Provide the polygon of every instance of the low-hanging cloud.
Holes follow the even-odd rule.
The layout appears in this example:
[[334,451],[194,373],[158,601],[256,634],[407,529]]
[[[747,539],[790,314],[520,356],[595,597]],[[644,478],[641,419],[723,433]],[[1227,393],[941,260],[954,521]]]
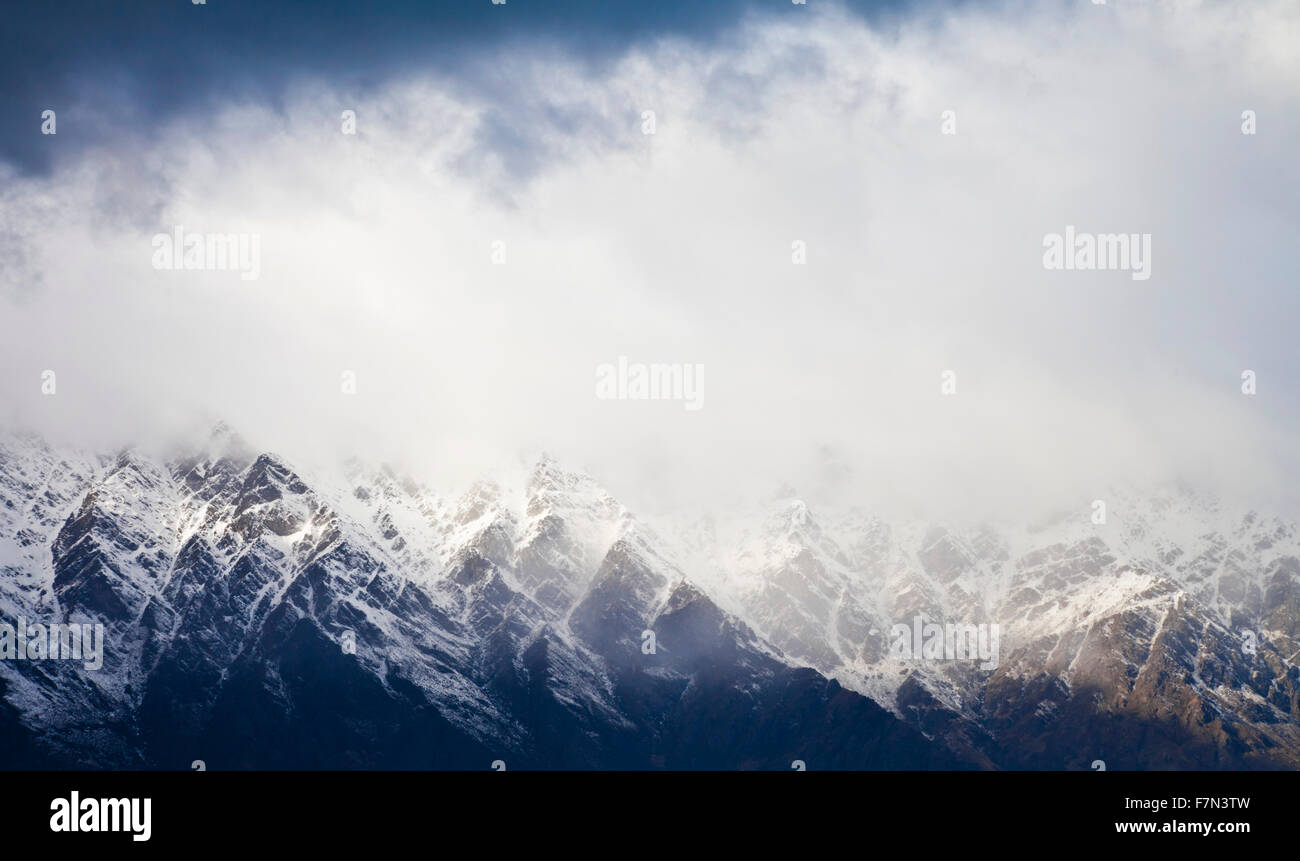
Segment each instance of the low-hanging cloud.
[[[544,450],[589,470],[634,507],[730,502],[790,484],[809,496],[993,517],[1087,503],[1111,485],[1177,480],[1274,502],[1294,474],[1288,443],[1300,387],[1294,344],[1300,75],[1294,3],[1035,5],[916,12],[885,33],[831,7],[745,25],[709,46],[665,39],[641,44],[598,72],[550,49],[484,54],[460,72],[514,83],[477,98],[440,76],[417,73],[347,98],[324,79],[303,79],[275,106],[241,94],[209,115],[173,121],[142,147],[92,149],[48,177],[12,178],[3,194],[3,393],[12,421],[107,446],[155,436],[206,416],[224,418],[257,444],[306,461],[351,452],[403,462],[431,483],[460,482],[524,451]],[[1043,236],[1066,231],[1151,234],[1150,279],[1118,271],[1045,270]],[[154,269],[152,238],[183,231],[258,236],[260,273]],[[703,367],[699,410],[673,400],[597,399],[598,369],[621,361]],[[57,372],[57,395],[42,394],[42,371]],[[356,135],[341,133],[346,110],[356,111]],[[1242,134],[1243,111],[1255,112],[1257,133]],[[1241,393],[1245,370],[1256,374],[1257,394]]]

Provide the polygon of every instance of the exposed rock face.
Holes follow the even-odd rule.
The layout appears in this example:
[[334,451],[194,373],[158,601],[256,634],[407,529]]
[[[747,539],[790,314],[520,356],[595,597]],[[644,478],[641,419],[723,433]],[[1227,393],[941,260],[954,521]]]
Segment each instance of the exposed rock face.
[[[305,476],[280,457],[252,451],[221,427],[200,451],[175,458],[85,456],[18,435],[0,439],[0,622],[102,624],[107,645],[100,671],[71,660],[0,660],[0,721],[8,741],[0,765],[185,768],[196,758],[215,768],[485,768],[500,758],[511,768],[779,768],[801,759],[810,768],[1086,768],[1097,758],[1114,768],[1299,767],[1300,544],[1293,526],[1252,513],[1236,517],[1186,493],[1115,500],[1110,527],[1067,519],[1033,532],[888,523],[849,512],[824,515],[789,497],[748,517],[646,525],[587,477],[544,457],[511,488],[486,481],[447,499],[389,469],[350,463],[337,476]],[[917,618],[1000,629],[997,661],[904,659],[891,646],[891,629]]]
[[[1004,768],[1086,768],[1097,758],[1114,768],[1300,768],[1295,624],[1299,544],[1295,526],[1251,512],[1229,513],[1215,501],[1182,491],[1146,497],[1120,494],[1111,504],[1111,524],[1093,524],[1086,513],[1030,531],[982,528],[961,532],[930,525],[893,526],[859,515],[832,516],[820,525],[799,499],[782,500],[727,540],[696,546],[696,565],[714,568],[723,595],[742,607],[761,635],[821,671],[893,708],[929,737],[942,739],[964,759]],[[917,617],[925,622],[999,626],[1001,639],[997,667],[983,672],[976,661],[902,660],[891,653],[888,631]]]
[[[161,463],[131,452],[114,459],[72,458],[30,438],[9,438],[0,453],[5,618],[103,624],[108,645],[103,669],[93,673],[76,661],[0,661],[0,716],[9,740],[1,765],[186,768],[196,758],[215,768],[486,768],[499,758],[513,768],[789,768],[795,758],[824,767],[959,767],[961,760],[875,703],[810,670],[793,669],[739,620],[721,610],[656,549],[657,539],[589,479],[544,458],[531,472],[518,499],[486,482],[449,501],[391,473],[350,464],[339,481],[310,482],[274,455],[250,453],[223,428],[203,452]],[[654,648],[642,649],[647,630],[659,636]]]

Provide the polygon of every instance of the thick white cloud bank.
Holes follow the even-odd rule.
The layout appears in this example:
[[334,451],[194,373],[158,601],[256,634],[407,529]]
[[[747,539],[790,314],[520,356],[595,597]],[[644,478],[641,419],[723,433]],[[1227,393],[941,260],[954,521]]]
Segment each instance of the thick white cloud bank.
[[[541,48],[486,57],[463,74],[484,87],[415,76],[360,95],[305,80],[279,105],[237,104],[92,152],[46,179],[8,179],[3,192],[2,394],[9,421],[103,445],[158,438],[203,416],[222,417],[259,445],[307,461],[349,452],[402,462],[432,484],[456,483],[538,448],[589,470],[634,507],[723,504],[790,484],[803,494],[939,516],[1029,517],[1055,506],[1085,507],[1112,485],[1183,481],[1279,506],[1296,474],[1289,447],[1300,401],[1296,244],[1300,219],[1300,6],[1263,2],[1024,4],[912,14],[884,32],[818,3],[775,21],[750,21],[716,44],[650,43],[596,70]],[[1086,234],[1151,234],[1150,274],[1045,270],[1043,237],[1069,227]],[[186,232],[257,235],[261,272],[155,270],[152,238],[182,225]],[[680,401],[597,399],[598,367],[626,361],[704,366],[696,410]],[[342,111],[356,111],[357,135],[342,134]],[[57,393],[42,394],[42,371],[56,371]],[[1241,393],[1244,370],[1256,374],[1256,394]],[[806,242],[806,264],[792,263],[793,242]],[[1254,111],[1256,134],[1242,134],[1243,112]]]

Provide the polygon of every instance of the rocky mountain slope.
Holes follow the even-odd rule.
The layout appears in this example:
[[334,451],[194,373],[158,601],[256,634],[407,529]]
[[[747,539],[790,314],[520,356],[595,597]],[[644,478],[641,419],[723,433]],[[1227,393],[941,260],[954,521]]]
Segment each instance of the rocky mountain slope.
[[[103,624],[106,647],[99,671],[74,660],[0,660],[0,729],[10,741],[0,763],[4,767],[212,768],[537,768],[701,769],[770,768],[1085,768],[1099,758],[1111,768],[1292,768],[1300,766],[1297,651],[1300,632],[1300,539],[1292,525],[1254,513],[1235,513],[1186,491],[1112,498],[1108,523],[1096,524],[1085,511],[1030,528],[957,530],[929,524],[892,523],[854,511],[815,511],[793,496],[723,518],[638,519],[589,477],[543,457],[509,484],[479,483],[463,494],[443,495],[389,469],[352,461],[336,475],[308,476],[220,427],[191,453],[163,458],[131,450],[108,457],[60,449],[27,435],[0,436],[0,621]],[[898,655],[890,631],[915,621],[998,627],[996,663]]]
[[130,451],[109,459],[71,455],[29,437],[8,437],[0,450],[3,618],[104,625],[107,646],[100,671],[76,661],[0,660],[7,767],[48,766],[187,768],[198,758],[211,768],[487,768],[499,760],[508,768],[788,768],[798,759],[832,768],[958,767],[958,757],[875,703],[816,672],[787,662],[740,619],[723,611],[657,548],[659,540],[589,479],[543,458],[515,492],[483,483],[459,499],[445,499],[388,471],[351,464],[340,480],[314,485],[273,454],[251,452],[223,427],[199,453],[160,462]]

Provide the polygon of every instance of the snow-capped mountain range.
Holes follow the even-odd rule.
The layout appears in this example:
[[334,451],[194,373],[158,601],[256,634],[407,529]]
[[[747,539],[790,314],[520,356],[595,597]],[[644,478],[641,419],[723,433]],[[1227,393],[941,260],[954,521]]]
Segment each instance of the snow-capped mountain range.
[[[591,477],[544,456],[511,478],[444,495],[389,468],[351,460],[331,476],[307,475],[279,456],[254,450],[220,425],[190,452],[165,458],[131,450],[107,456],[67,449],[19,432],[0,435],[0,622],[103,624],[106,646],[101,670],[76,661],[0,659],[0,728],[10,740],[0,765],[14,767],[231,768],[551,768],[915,768],[1130,768],[1300,768],[1300,537],[1292,524],[1181,489],[1112,494],[1102,523],[1089,507],[1033,525],[965,528],[884,519],[858,510],[822,510],[788,494],[743,511],[648,520],[626,509]],[[895,628],[948,623],[997,630],[997,664],[900,654]]]

